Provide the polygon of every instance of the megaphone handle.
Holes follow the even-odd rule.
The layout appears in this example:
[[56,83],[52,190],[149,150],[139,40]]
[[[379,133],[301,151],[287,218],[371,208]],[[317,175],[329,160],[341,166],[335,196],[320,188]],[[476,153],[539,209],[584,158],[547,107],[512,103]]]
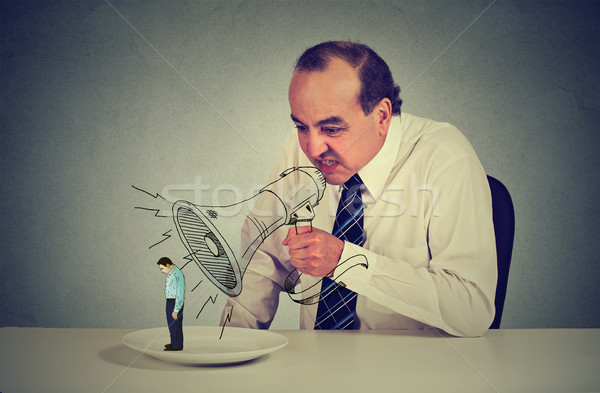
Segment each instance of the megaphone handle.
[[[295,231],[296,229],[296,235],[298,235],[297,225],[298,221],[297,219],[295,222],[294,220]],[[308,232],[312,232],[313,230],[312,224],[312,220],[308,220],[308,221],[310,225],[310,231]]]

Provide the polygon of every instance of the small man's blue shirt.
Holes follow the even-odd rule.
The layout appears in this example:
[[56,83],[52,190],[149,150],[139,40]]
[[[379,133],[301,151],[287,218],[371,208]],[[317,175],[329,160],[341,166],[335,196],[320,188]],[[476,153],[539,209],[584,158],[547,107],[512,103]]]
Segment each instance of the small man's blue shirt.
[[165,295],[167,299],[176,299],[175,306],[173,312],[177,313],[182,308],[185,296],[185,279],[183,274],[177,266],[173,265],[173,268],[167,275],[165,291]]

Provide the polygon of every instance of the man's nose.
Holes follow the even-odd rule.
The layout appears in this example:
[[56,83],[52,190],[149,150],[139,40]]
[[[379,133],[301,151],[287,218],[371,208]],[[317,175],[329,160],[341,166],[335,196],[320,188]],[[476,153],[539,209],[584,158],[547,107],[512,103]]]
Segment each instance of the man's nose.
[[311,130],[308,135],[307,148],[309,155],[313,157],[318,157],[327,151],[328,147],[323,135],[319,132],[315,130]]

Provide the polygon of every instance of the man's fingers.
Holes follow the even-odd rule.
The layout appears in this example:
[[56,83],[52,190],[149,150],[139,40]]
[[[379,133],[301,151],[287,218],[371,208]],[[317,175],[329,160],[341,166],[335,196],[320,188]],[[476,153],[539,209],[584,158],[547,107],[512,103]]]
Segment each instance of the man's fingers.
[[[304,225],[302,226],[298,226],[293,228],[293,232],[295,235],[297,231],[298,236],[299,235],[312,232],[312,226],[308,225]],[[288,233],[292,232],[292,228],[289,229]]]
[[[293,227],[289,228],[288,233],[286,237],[282,243],[282,245],[286,246],[290,246],[290,241],[297,242],[297,240],[301,239],[301,235],[312,232],[312,230],[310,226],[299,226],[301,227],[297,227],[297,234],[296,231],[296,227]],[[295,247],[298,247],[298,244],[296,242]]]

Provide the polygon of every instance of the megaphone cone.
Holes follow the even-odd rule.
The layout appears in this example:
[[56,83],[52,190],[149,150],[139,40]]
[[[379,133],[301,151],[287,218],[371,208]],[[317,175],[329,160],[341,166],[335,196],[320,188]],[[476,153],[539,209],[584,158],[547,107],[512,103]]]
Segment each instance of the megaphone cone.
[[[242,279],[248,265],[259,246],[270,234],[283,225],[292,225],[304,221],[311,221],[314,217],[314,208],[323,197],[326,185],[324,175],[316,167],[298,167],[285,170],[277,180],[265,186],[253,197],[235,204],[223,206],[199,206],[186,201],[177,201],[173,206],[173,218],[180,238],[189,253],[189,257],[195,262],[212,283],[229,296],[238,296],[242,290]],[[228,239],[238,238],[241,228],[248,233],[249,244],[242,244],[242,249],[238,252],[232,251]],[[264,210],[264,206],[277,206],[276,211]],[[254,202],[254,207],[249,210],[247,202]]]

